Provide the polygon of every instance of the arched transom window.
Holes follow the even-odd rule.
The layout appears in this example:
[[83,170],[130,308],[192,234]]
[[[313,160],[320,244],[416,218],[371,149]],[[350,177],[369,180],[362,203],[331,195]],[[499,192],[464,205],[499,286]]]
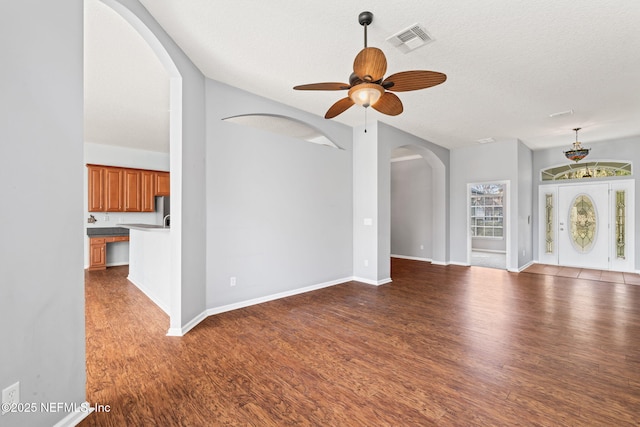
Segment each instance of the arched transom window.
[[559,166],[555,166],[547,169],[541,170],[541,181],[569,180],[608,177],[628,176],[632,175],[632,166],[630,162],[624,161],[596,161],[592,162],[566,164]]

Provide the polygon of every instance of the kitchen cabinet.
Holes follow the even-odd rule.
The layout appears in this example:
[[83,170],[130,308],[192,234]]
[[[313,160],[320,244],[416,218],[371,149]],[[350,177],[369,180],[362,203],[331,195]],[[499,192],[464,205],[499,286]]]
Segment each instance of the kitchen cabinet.
[[155,196],[169,196],[170,176],[169,172],[88,164],[88,212],[155,212]]
[[105,211],[105,195],[104,191],[105,181],[104,176],[105,172],[105,168],[101,166],[88,165],[88,183],[89,195],[88,199],[89,209],[90,212],[100,212]]
[[109,236],[107,237],[91,237],[90,239],[89,265],[88,270],[101,270],[106,269],[106,249],[107,243],[119,242],[124,241],[129,241],[129,236]]
[[141,170],[126,169],[123,171],[124,193],[124,212],[138,212],[142,211],[141,196],[142,196],[141,177]]
[[155,209],[155,178],[156,172],[145,170],[141,170],[141,212],[153,212]]
[[123,192],[123,169],[118,168],[105,167],[105,188],[104,192],[105,196],[105,212],[116,212],[123,211],[123,201],[124,197]]
[[106,268],[106,238],[91,238],[90,241],[89,267],[88,270],[98,270]]
[[158,196],[170,196],[170,176],[169,172],[156,172],[155,195]]

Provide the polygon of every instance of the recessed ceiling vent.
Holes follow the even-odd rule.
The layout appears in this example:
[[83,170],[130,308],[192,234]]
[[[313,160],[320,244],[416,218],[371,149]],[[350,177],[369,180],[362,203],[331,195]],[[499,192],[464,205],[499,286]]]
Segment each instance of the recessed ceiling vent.
[[396,47],[404,53],[407,53],[418,48],[434,41],[434,39],[430,36],[422,25],[417,23],[387,38],[387,41]]

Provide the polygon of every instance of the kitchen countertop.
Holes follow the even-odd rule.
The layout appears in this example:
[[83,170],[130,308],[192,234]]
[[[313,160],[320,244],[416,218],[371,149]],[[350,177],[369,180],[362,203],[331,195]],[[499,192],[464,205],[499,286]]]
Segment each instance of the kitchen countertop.
[[122,227],[91,227],[86,229],[87,236],[92,237],[97,237],[118,236],[129,236],[129,229]]
[[170,227],[163,227],[162,225],[144,224],[118,224],[118,226],[126,229],[133,230],[145,231],[156,232],[168,232],[170,229]]

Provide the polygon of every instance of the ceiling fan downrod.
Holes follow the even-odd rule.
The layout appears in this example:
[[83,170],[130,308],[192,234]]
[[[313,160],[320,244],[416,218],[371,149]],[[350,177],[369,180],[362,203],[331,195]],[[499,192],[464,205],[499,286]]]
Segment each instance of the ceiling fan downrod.
[[372,13],[368,11],[364,11],[359,14],[358,20],[360,24],[364,27],[364,47],[367,48],[367,26],[370,25],[373,19],[373,15]]

